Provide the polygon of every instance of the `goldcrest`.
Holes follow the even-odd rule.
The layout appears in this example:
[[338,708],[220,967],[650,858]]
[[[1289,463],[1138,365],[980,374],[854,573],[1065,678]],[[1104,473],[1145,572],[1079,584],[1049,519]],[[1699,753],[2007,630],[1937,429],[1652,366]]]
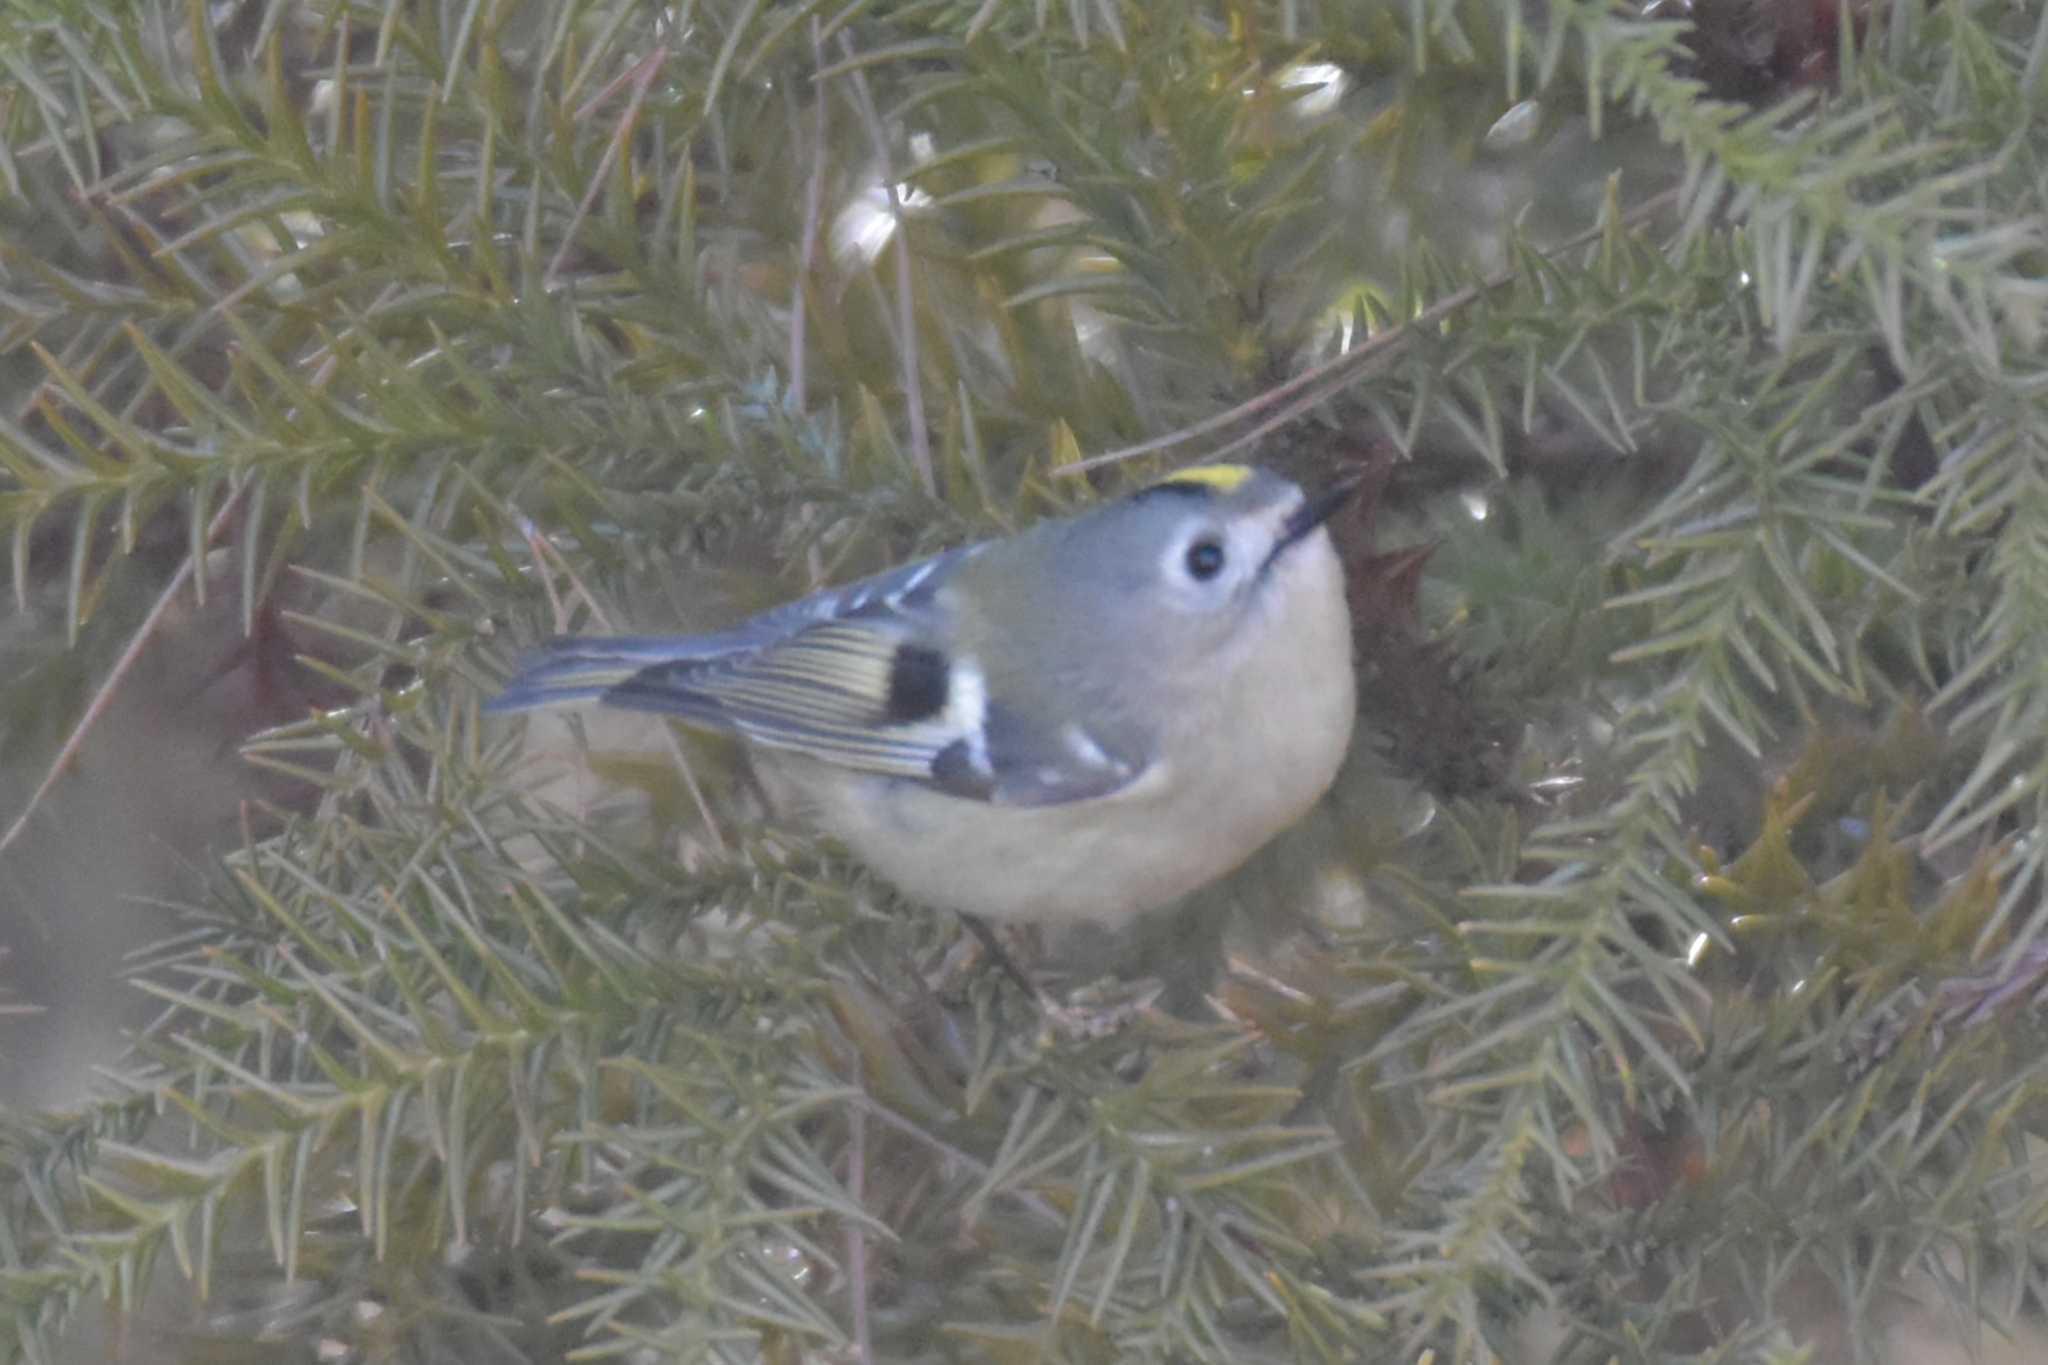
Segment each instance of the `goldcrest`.
[[1188,469],[1127,497],[796,600],[714,635],[556,639],[488,707],[497,712],[576,702],[660,713],[748,741],[775,804],[812,821],[914,900],[988,918],[1116,923],[1171,901],[1231,871],[1310,809],[1331,785],[1350,742],[1356,706],[1351,637],[1342,570],[1324,524],[1346,492],[1308,498],[1295,483],[1256,467],[1217,465]]

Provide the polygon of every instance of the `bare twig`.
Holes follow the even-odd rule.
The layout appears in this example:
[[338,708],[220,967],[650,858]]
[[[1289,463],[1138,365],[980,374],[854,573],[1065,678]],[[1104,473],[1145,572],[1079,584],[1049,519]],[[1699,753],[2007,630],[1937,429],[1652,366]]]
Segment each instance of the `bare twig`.
[[[807,312],[808,283],[815,262],[822,209],[829,97],[814,74],[814,104],[809,176],[806,183],[800,255],[792,292],[790,411],[801,414],[807,406],[806,380]],[[821,547],[815,537],[809,537],[806,549],[807,566],[813,586],[820,584],[824,573]],[[809,26],[815,73],[826,67],[823,29],[814,15]],[[829,473],[838,475],[840,462],[836,449],[827,444],[821,452]],[[816,511],[813,504],[805,504],[799,514],[807,524]]]
[[668,749],[702,819],[715,851],[722,858],[728,856],[731,850],[722,833],[722,829],[711,808],[700,784],[671,724],[664,724],[661,728]]
[[[518,527],[537,566],[541,569],[540,580],[549,601],[553,634],[562,634],[567,632],[567,606],[558,593],[548,566],[550,560],[561,564],[572,585],[580,589],[581,583],[554,552],[531,519],[513,508]],[[607,630],[611,629],[602,610],[585,592],[584,597],[589,604],[594,618]]]
[[[1209,457],[1237,450],[1291,421],[1356,379],[1415,329],[1429,327],[1518,278],[1517,271],[1505,270],[1480,283],[1457,290],[1405,321],[1221,414],[1152,439],[1104,453],[1058,468],[1057,474],[1071,475],[1160,451],[1174,449],[1278,406],[1280,410]],[[1622,214],[1622,225],[1632,227],[1672,206],[1680,192],[1675,189],[1658,194]],[[1546,257],[1558,255],[1597,239],[1610,225],[1600,222],[1542,252]]]
[[630,84],[632,94],[604,154],[572,219],[564,231],[561,242],[544,275],[542,287],[552,287],[582,222],[586,219],[610,172],[635,127],[647,91],[668,55],[667,45],[659,45],[608,85],[577,111],[577,119],[587,117],[622,85]]
[[[908,417],[912,459],[926,494],[936,493],[936,481],[922,398],[911,262],[907,240],[908,226],[904,204],[892,166],[887,136],[864,75],[857,66],[845,71],[853,85],[856,107],[873,143],[893,222],[891,241],[895,265],[899,344]],[[841,33],[840,42],[848,64],[857,54],[848,35]]]
[[[854,1340],[855,1359],[862,1365],[872,1365],[873,1359],[869,1316],[866,1241],[862,1220],[847,1219],[846,1237],[848,1288]],[[851,1202],[858,1208],[864,1203],[865,1147],[865,1110],[854,1105],[849,1112],[847,1193]]]
[[[900,1116],[870,1097],[864,1110],[883,1125],[933,1149],[945,1160],[955,1162],[985,1178],[991,1174],[992,1168],[988,1162],[941,1138],[920,1125]],[[1039,1195],[1020,1189],[1001,1192],[1049,1226],[1065,1226],[1066,1217]]]
[[210,549],[235,516],[251,481],[244,475],[210,521],[203,542],[185,557],[140,625],[74,727],[27,804],[0,839],[0,854],[12,846],[63,774],[75,760],[88,735],[114,701],[120,687],[163,622],[184,586],[195,577],[200,557]]
[[[559,635],[568,631],[567,605],[557,593],[552,580],[551,568],[560,572],[567,581],[572,591],[588,607],[594,621],[602,631],[613,632],[617,629],[583,582],[559,551],[538,530],[531,521],[514,509],[521,532],[540,569],[544,588],[549,596],[555,631]],[[693,768],[670,726],[664,725],[662,731],[666,744],[698,812],[715,851],[722,858],[731,850]]]
[[[801,412],[806,404],[806,357],[807,301],[809,278],[816,256],[826,158],[828,99],[823,89],[814,91],[813,122],[799,254],[792,290],[790,338],[790,401],[794,410]],[[822,33],[815,14],[811,20],[811,36],[815,68],[821,69],[825,66]]]

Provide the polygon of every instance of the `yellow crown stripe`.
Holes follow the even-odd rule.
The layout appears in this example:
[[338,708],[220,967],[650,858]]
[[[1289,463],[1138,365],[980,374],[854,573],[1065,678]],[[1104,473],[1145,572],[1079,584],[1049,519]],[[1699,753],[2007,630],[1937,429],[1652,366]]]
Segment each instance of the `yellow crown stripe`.
[[1255,471],[1252,467],[1238,464],[1215,464],[1184,469],[1159,480],[1155,486],[1205,486],[1224,494],[1233,493],[1252,477]]

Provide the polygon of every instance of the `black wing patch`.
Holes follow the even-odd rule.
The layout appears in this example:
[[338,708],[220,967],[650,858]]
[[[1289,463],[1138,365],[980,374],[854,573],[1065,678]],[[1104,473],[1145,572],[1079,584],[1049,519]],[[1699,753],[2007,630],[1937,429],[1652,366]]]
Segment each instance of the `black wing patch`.
[[905,642],[897,647],[891,663],[883,718],[887,723],[902,724],[928,720],[939,715],[945,710],[950,692],[948,659],[938,648]]

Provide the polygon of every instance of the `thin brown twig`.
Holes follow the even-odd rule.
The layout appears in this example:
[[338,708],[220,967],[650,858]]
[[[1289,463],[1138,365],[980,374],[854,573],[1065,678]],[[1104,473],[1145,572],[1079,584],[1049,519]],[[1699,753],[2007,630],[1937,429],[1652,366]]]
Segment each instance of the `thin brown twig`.
[[[813,89],[814,106],[810,172],[806,183],[800,257],[792,292],[791,356],[791,412],[801,414],[807,406],[806,331],[808,286],[816,255],[826,161],[829,96],[815,74],[826,67],[823,29],[814,14],[809,25],[814,66]],[[808,537],[805,555],[812,585],[821,584],[824,570],[822,550],[816,537]],[[837,452],[828,445],[821,454],[829,472],[837,475],[839,462]],[[806,503],[799,511],[805,525],[815,514],[815,505]]]
[[[937,1151],[943,1159],[956,1162],[984,1178],[988,1177],[993,1169],[988,1162],[945,1140],[910,1120],[898,1115],[877,1100],[867,1096],[864,1103],[865,1111],[880,1123]],[[1041,1196],[1023,1189],[1001,1190],[1003,1196],[1012,1199],[1047,1225],[1064,1226],[1066,1221],[1063,1215]]]
[[[854,1341],[855,1359],[862,1365],[872,1365],[873,1359],[869,1314],[866,1239],[862,1219],[847,1219],[846,1238],[848,1286]],[[847,1194],[854,1207],[862,1207],[864,1200],[864,1180],[866,1165],[865,1141],[866,1111],[856,1104],[848,1114],[848,1159]]]
[[665,724],[660,728],[668,750],[702,819],[716,854],[721,858],[729,856],[730,849],[691,764],[676,735],[672,724]]
[[610,172],[635,126],[648,89],[668,54],[667,45],[659,45],[607,86],[576,112],[577,119],[585,117],[622,85],[630,84],[632,92],[627,106],[576,210],[565,230],[561,241],[544,274],[542,287],[551,289],[582,222],[586,219]]
[[[844,72],[851,80],[855,95],[854,104],[866,127],[875,150],[893,224],[891,242],[896,270],[896,307],[912,459],[926,494],[936,494],[936,483],[928,430],[922,403],[920,370],[906,209],[891,163],[887,136],[864,75],[857,66]],[[849,36],[842,32],[840,40],[846,63],[851,63],[857,54]]]
[[[793,409],[801,413],[806,404],[806,357],[807,301],[810,274],[815,260],[821,213],[827,131],[828,98],[822,89],[815,90],[809,172],[804,192],[804,211],[796,273],[792,288],[790,337],[790,396]],[[822,69],[824,62],[823,41],[817,16],[811,16],[811,35],[815,67]]]
[[[555,633],[562,634],[568,631],[567,605],[556,592],[550,569],[559,570],[574,593],[587,606],[595,623],[605,632],[616,632],[616,627],[560,551],[545,538],[531,521],[515,510],[521,532],[542,573],[542,581],[550,601]],[[698,811],[715,852],[721,857],[729,856],[730,848],[691,763],[670,726],[664,725],[661,732],[669,752]]]
[[[1510,269],[1451,293],[1399,325],[1386,330],[1227,411],[1170,433],[1060,467],[1055,473],[1071,475],[1156,452],[1176,448],[1251,417],[1277,404],[1286,406],[1245,435],[1231,441],[1226,449],[1235,449],[1290,421],[1355,379],[1414,329],[1434,325],[1485,295],[1514,282],[1519,273]],[[1674,188],[1651,197],[1622,214],[1621,225],[1631,227],[1671,206],[1680,193]],[[1596,240],[1609,226],[1603,220],[1540,253],[1548,258]],[[1289,402],[1305,394],[1311,395],[1298,403]]]
[[210,521],[203,542],[185,557],[115,663],[76,724],[24,808],[0,839],[0,854],[13,845],[69,766],[74,762],[90,732],[111,705],[121,685],[155,635],[182,590],[198,570],[199,557],[207,553],[235,516],[251,481],[243,475]]
[[[603,632],[616,633],[617,628],[561,552],[527,519],[521,516],[521,525],[530,549],[534,553],[544,569],[551,566],[562,574],[576,597],[580,598],[590,612],[594,622]],[[567,604],[557,597],[550,581],[547,588],[555,615],[554,624],[555,634],[568,633]]]
[[[567,632],[567,606],[557,591],[551,574],[546,567],[551,558],[559,562],[531,519],[513,508],[519,529],[537,566],[541,569],[541,584],[549,601],[552,633],[560,635]],[[585,593],[585,599],[590,605],[594,618],[604,624],[604,613]],[[572,572],[568,576],[572,584],[580,585]]]

